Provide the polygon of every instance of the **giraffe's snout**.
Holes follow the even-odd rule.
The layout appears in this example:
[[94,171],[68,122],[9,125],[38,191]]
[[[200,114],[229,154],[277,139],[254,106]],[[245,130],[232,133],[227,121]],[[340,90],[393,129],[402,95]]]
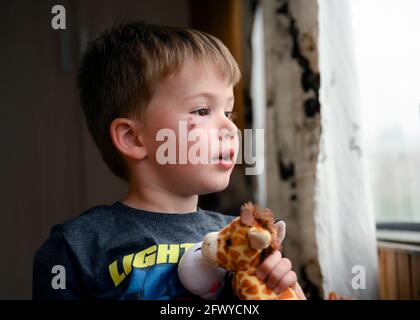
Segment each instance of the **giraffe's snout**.
[[204,238],[202,246],[202,255],[204,259],[205,260],[209,263],[215,265],[217,265],[217,258],[218,240],[217,242],[219,232],[212,232],[207,234]]

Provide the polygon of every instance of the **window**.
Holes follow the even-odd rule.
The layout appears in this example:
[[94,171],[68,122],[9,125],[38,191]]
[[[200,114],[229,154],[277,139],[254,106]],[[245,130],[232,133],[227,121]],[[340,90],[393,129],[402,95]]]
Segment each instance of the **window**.
[[395,0],[350,0],[354,40],[354,45],[360,93],[365,146],[377,222],[420,222],[420,43],[419,39],[420,25],[420,0],[407,0],[403,2]]

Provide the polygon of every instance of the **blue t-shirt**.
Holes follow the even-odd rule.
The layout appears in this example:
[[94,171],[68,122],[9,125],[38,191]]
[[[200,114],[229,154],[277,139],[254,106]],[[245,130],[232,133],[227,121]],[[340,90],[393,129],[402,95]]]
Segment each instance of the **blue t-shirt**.
[[[89,209],[78,217],[53,227],[48,238],[35,254],[33,274],[33,299],[146,299],[150,300],[165,299],[198,299],[181,286],[177,273],[177,265],[185,250],[195,243],[201,241],[208,232],[219,230],[228,224],[234,217],[198,208],[195,212],[183,214],[159,213],[132,208],[118,201],[109,206],[99,206]],[[229,280],[221,298],[231,296]],[[57,270],[65,271],[65,283],[59,283],[58,276],[62,277]],[[53,272],[54,266],[60,267]],[[56,285],[51,284],[55,281]]]

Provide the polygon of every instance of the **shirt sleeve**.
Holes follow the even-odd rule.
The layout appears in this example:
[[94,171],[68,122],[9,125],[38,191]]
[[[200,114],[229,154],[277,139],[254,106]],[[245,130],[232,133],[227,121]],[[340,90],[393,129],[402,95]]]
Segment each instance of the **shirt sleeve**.
[[33,268],[33,286],[32,291],[34,300],[40,300],[83,299],[82,278],[78,262],[75,258],[70,246],[63,236],[62,232],[53,229],[49,237],[35,254]]

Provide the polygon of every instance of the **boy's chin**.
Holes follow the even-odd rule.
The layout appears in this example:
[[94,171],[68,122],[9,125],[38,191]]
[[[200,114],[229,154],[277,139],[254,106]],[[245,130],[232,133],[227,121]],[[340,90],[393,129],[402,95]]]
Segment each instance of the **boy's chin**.
[[218,192],[225,190],[228,186],[229,185],[230,177],[224,178],[217,178],[213,177],[208,180],[205,183],[202,187],[202,189],[200,193],[198,193],[202,195],[206,194]]

